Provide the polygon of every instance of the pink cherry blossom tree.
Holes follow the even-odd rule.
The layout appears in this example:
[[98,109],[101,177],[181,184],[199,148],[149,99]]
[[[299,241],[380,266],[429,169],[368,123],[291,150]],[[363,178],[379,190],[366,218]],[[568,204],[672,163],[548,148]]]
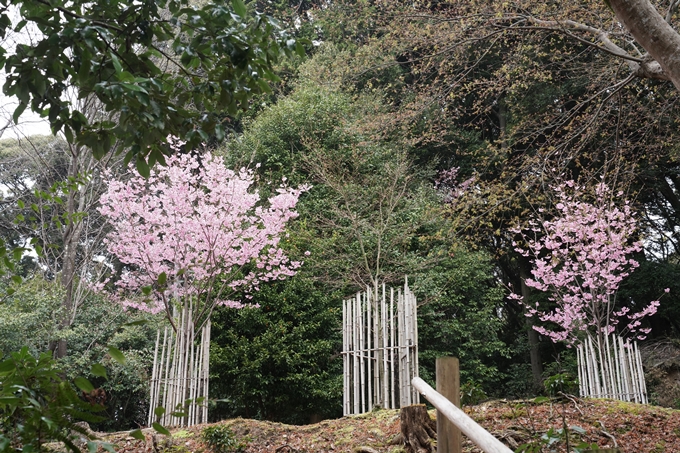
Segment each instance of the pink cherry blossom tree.
[[[641,318],[655,314],[660,301],[653,301],[644,306],[639,305],[634,313],[627,307],[616,310],[615,303],[617,290],[621,282],[639,263],[630,256],[642,249],[641,242],[632,240],[636,224],[630,205],[626,200],[619,208],[613,204],[611,191],[605,184],[599,184],[596,189],[596,204],[580,201],[575,196],[580,192],[573,181],[569,181],[555,189],[558,201],[555,207],[559,213],[554,219],[535,224],[533,231],[539,239],[531,239],[524,235],[527,248],[516,248],[520,253],[533,259],[532,279],[526,279],[527,286],[549,293],[549,300],[554,303],[554,308],[543,311],[537,302],[534,306],[527,305],[527,316],[537,316],[541,321],[552,323],[553,328],[534,326],[537,331],[556,342],[565,341],[569,346],[579,342],[587,335],[591,334],[598,338],[610,334],[618,328],[621,335],[629,334],[641,340],[649,333],[649,329],[641,328]],[[521,299],[520,295],[512,295],[516,299]]]
[[[300,194],[306,187],[294,189],[282,185],[264,206],[258,206],[261,197],[253,188],[254,172],[245,169],[235,172],[224,167],[219,158],[208,154],[199,157],[185,154],[168,157],[167,167],[155,166],[148,179],[137,175],[125,181],[108,179],[108,190],[100,199],[100,212],[107,217],[113,229],[106,240],[108,251],[129,267],[117,283],[122,305],[154,313],[165,311],[171,321],[172,300],[194,299],[201,307],[194,316],[203,322],[217,304],[240,309],[242,303],[228,299],[235,289],[256,289],[259,282],[292,276],[301,263],[289,261],[278,243],[288,220],[298,216],[294,209]],[[151,288],[150,297],[142,301],[139,292]]]
[[[573,181],[569,181],[555,189],[557,194],[557,217],[534,225],[534,240],[524,235],[526,248],[517,247],[519,252],[533,259],[532,279],[526,279],[526,285],[548,293],[554,308],[542,309],[538,303],[533,306],[527,305],[527,316],[536,316],[551,327],[534,326],[536,330],[556,342],[563,341],[569,346],[577,345],[577,358],[581,396],[604,397],[646,403],[647,398],[639,351],[635,339],[643,340],[651,329],[641,328],[641,318],[653,315],[659,306],[658,300],[645,305],[634,300],[635,310],[625,307],[617,310],[615,304],[617,290],[620,284],[639,264],[630,256],[642,249],[641,243],[632,239],[636,224],[630,204],[625,200],[618,208],[613,202],[613,195],[605,184],[599,184],[595,189],[596,203],[580,202],[576,197],[581,194]],[[633,339],[622,340],[625,334]]]
[[[260,195],[253,189],[254,173],[245,169],[234,171],[226,168],[219,157],[207,153],[199,156],[177,153],[167,159],[167,167],[155,166],[147,179],[136,174],[125,181],[107,175],[108,190],[100,199],[100,211],[108,220],[112,229],[106,240],[108,250],[127,266],[117,283],[117,297],[123,305],[152,313],[164,313],[173,329],[166,330],[161,344],[159,333],[154,364],[149,422],[153,421],[155,406],[174,408],[185,401],[207,396],[208,361],[211,312],[219,305],[241,309],[245,304],[232,298],[235,292],[246,293],[257,289],[259,283],[294,275],[301,263],[289,260],[279,244],[287,222],[297,216],[295,209],[299,196],[309,187],[289,188],[283,183],[265,203],[261,204]],[[205,422],[207,409],[189,405],[188,414],[179,419],[166,418],[161,421],[168,425]],[[193,335],[202,331],[202,341],[197,345]],[[170,391],[161,382],[172,382]]]

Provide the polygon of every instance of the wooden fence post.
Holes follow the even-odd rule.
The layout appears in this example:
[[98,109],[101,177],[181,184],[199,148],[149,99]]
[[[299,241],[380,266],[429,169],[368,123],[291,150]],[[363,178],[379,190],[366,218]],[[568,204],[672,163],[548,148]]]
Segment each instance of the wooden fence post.
[[418,377],[414,377],[412,381],[413,386],[437,409],[442,412],[444,416],[455,424],[466,436],[486,453],[514,453],[509,448],[482,427],[466,414],[437,392],[423,380]]
[[[438,357],[436,360],[436,391],[446,398],[457,407],[460,407],[460,387],[459,364],[458,358],[452,357]],[[461,453],[461,431],[437,409],[437,453]]]

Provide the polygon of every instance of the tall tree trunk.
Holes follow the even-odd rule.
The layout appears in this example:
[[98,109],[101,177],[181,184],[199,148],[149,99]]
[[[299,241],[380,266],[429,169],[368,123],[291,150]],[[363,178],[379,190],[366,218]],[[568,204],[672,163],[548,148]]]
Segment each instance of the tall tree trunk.
[[507,136],[508,138],[507,129],[507,123],[508,111],[504,95],[498,100],[498,115],[500,134],[500,144],[502,150],[508,150],[508,143]]
[[[77,249],[83,227],[82,220],[75,216],[76,212],[81,212],[84,208],[84,197],[82,186],[69,190],[66,206],[66,213],[68,217],[62,237],[63,249],[63,261],[60,280],[65,290],[64,298],[62,304],[62,316],[60,324],[61,329],[69,328],[73,321],[75,307],[74,298],[74,290],[76,271]],[[72,149],[71,161],[69,168],[68,177],[77,178],[80,171],[80,148]],[[67,343],[65,339],[59,339],[55,353],[57,358],[65,357],[67,353]]]
[[656,60],[677,89],[680,90],[680,36],[648,0],[610,0],[609,3],[618,18],[633,36],[638,43]]
[[[525,321],[530,348],[530,355],[533,379],[535,388],[538,389],[543,386],[543,369],[539,346],[539,335],[533,328],[533,320],[529,317],[525,317]],[[520,260],[520,267],[521,292],[525,303],[529,302],[531,299],[531,290],[526,284],[526,279],[530,277],[528,267],[528,263],[524,260]]]

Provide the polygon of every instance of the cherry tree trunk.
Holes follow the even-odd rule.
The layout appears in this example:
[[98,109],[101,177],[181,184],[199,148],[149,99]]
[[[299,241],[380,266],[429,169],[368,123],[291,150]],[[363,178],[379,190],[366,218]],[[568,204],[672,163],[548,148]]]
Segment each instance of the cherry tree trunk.
[[401,435],[406,451],[410,453],[435,453],[432,440],[436,440],[436,422],[431,419],[424,404],[419,404],[402,407],[400,413],[400,419]]

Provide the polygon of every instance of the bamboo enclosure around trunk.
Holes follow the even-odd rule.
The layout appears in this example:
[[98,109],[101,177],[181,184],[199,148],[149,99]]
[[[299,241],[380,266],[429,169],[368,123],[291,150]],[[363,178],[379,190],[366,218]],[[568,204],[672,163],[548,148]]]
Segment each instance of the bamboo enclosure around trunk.
[[[183,306],[181,312],[175,314],[176,333],[172,328],[165,327],[162,335],[158,330],[150,386],[150,403],[148,417],[149,426],[156,421],[167,427],[178,426],[189,426],[207,422],[207,407],[209,367],[210,320],[208,320],[201,329],[199,343],[197,340],[191,306]],[[165,408],[165,413],[159,417],[155,412],[158,407]]]
[[418,375],[417,316],[416,300],[406,281],[402,289],[386,288],[385,284],[373,288],[367,287],[365,292],[357,293],[355,297],[343,301],[343,411],[343,415],[358,414],[370,411],[377,406],[385,408],[397,408],[419,403],[419,393],[411,386],[411,380]]
[[635,341],[625,340],[615,335],[609,335],[593,340],[590,336],[581,344],[577,348],[577,356],[580,391],[581,397],[608,398],[637,403],[648,404],[647,392],[639,349]]

